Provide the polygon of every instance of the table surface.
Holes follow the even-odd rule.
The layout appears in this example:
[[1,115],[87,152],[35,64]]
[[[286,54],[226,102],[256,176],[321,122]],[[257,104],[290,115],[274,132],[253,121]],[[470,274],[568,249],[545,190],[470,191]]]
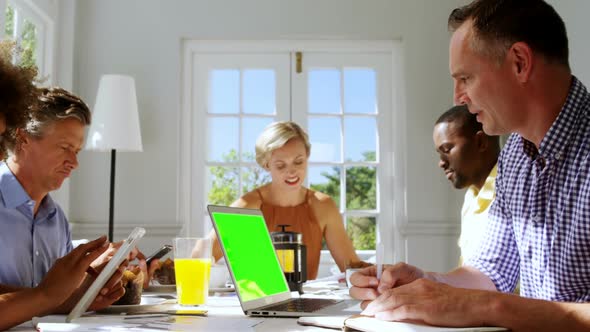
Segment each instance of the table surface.
[[[235,292],[211,292],[206,305],[197,307],[182,307],[174,302],[175,293],[169,293],[165,290],[152,292],[147,291],[143,294],[150,297],[160,297],[169,299],[165,303],[150,307],[148,311],[162,311],[187,308],[208,310],[208,317],[169,315],[130,315],[115,314],[97,314],[87,315],[74,323],[67,324],[57,323],[64,320],[65,316],[59,315],[49,316],[38,319],[39,325],[42,331],[103,331],[107,330],[128,331],[253,331],[261,332],[272,331],[332,331],[334,330],[299,325],[296,318],[281,318],[249,317],[244,315]],[[348,292],[344,285],[327,281],[307,284],[304,288],[305,293],[302,297],[314,297],[348,299]],[[34,325],[35,319],[12,329],[9,331],[35,331]]]

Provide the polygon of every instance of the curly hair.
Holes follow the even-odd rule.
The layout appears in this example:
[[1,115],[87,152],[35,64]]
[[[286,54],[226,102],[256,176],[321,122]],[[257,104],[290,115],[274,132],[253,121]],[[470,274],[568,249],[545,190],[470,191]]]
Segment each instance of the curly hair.
[[28,118],[28,111],[29,107],[37,102],[38,91],[34,84],[35,77],[37,76],[37,69],[34,67],[25,67],[13,64],[10,60],[17,55],[19,51],[14,42],[8,41],[0,41],[0,115],[4,117],[6,126],[6,131],[0,134],[0,156],[5,157],[7,145],[13,144],[16,140],[16,128],[24,126]]

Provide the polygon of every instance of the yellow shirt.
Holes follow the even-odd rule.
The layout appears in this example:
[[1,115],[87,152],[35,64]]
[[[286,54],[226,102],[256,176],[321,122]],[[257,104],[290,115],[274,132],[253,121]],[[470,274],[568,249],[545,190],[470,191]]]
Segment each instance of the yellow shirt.
[[461,226],[461,234],[458,243],[461,250],[461,263],[473,255],[474,255],[481,241],[483,235],[485,231],[488,220],[488,212],[493,200],[495,197],[495,181],[497,174],[497,163],[491,171],[480,191],[474,186],[470,186],[466,192],[462,209]]

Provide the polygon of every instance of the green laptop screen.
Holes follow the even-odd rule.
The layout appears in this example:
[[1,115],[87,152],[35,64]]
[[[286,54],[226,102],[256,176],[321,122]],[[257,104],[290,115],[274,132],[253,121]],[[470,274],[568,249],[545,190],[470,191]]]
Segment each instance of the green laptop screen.
[[217,228],[219,239],[226,253],[226,258],[235,278],[236,287],[242,301],[249,301],[272,295],[289,291],[288,287],[274,250],[263,216],[259,215],[249,215],[217,212],[213,212],[212,217]]

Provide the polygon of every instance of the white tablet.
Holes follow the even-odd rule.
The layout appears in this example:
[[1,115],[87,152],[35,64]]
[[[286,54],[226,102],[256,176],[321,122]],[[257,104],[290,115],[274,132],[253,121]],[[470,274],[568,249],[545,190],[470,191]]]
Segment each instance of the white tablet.
[[136,227],[110,260],[101,272],[66,318],[66,322],[71,322],[83,314],[94,300],[102,288],[121,264],[128,256],[129,252],[134,248],[138,240],[143,237],[146,232],[144,228]]

